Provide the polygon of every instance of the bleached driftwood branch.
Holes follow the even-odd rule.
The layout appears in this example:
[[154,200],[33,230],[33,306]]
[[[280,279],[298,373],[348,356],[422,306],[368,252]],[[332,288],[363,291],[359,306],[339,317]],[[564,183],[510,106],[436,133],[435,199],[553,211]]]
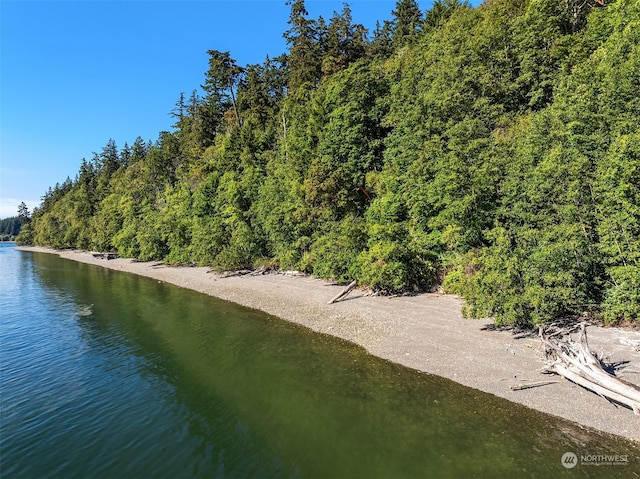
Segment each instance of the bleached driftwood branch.
[[640,391],[639,387],[610,374],[603,368],[601,363],[590,351],[587,339],[586,326],[583,322],[581,326],[580,339],[578,343],[570,340],[563,342],[552,340],[550,336],[545,336],[543,328],[539,330],[540,337],[547,350],[548,355],[555,359],[546,367],[547,371],[558,374],[575,383],[604,397],[631,408],[636,415],[640,415]]
[[344,289],[337,295],[328,302],[328,304],[332,304],[341,299],[347,296],[355,287],[357,283],[355,280],[352,282]]

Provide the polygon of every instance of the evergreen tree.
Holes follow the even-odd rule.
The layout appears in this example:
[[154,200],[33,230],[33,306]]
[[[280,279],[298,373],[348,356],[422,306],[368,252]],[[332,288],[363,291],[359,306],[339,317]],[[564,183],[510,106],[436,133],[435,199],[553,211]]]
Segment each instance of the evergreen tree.
[[373,36],[368,49],[368,54],[373,57],[387,57],[392,54],[393,48],[392,35],[393,27],[392,23],[386,19],[381,27],[379,20],[376,24],[376,28],[374,29]]
[[130,161],[130,166],[140,161],[144,160],[148,151],[148,147],[142,138],[138,136],[134,142],[132,146],[132,155]]
[[24,224],[29,222],[31,218],[31,216],[28,209],[26,204],[22,201],[18,206],[18,218],[21,224]]
[[291,6],[291,11],[289,21],[290,29],[285,32],[284,37],[289,47],[288,58],[288,88],[291,92],[302,91],[315,87],[321,78],[321,69],[323,53],[321,43],[321,36],[322,32],[317,21],[309,19],[304,0],[289,0],[287,4]]
[[469,7],[467,0],[436,0],[433,4],[430,10],[425,13],[423,26],[426,31],[427,31],[439,28],[447,21],[455,9],[462,7]]
[[326,43],[322,66],[322,71],[325,76],[338,72],[365,55],[367,44],[366,38],[368,33],[364,26],[360,24],[352,25],[352,20],[351,9],[346,3],[341,13],[334,12],[334,14],[330,21],[326,36]]
[[395,48],[400,47],[417,39],[421,30],[423,20],[423,16],[416,0],[398,0],[393,11],[393,24],[392,41]]
[[207,94],[206,100],[217,105],[219,111],[224,114],[232,106],[237,126],[241,126],[241,119],[239,115],[235,95],[236,89],[243,75],[244,69],[238,66],[235,61],[231,57],[229,52],[222,52],[215,50],[209,50],[209,68],[205,76],[205,84],[201,86]]

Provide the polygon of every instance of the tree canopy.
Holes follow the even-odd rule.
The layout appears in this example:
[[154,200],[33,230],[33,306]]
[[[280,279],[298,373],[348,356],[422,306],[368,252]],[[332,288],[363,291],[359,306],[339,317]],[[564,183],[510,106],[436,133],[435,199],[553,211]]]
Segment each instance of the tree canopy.
[[640,4],[626,1],[492,0],[474,8],[462,0],[438,0],[424,13],[414,0],[398,0],[390,19],[371,32],[353,22],[348,4],[328,20],[310,18],[303,0],[293,0],[286,38],[288,50],[279,57],[240,67],[229,52],[211,51],[201,90],[181,94],[172,114],[176,120],[172,131],[160,132],[157,140],[118,147],[111,139],[90,161],[83,160],[76,178],[48,190],[18,240],[39,245],[118,251],[127,257],[228,269],[266,265],[300,270],[342,282],[356,281],[377,291],[393,293],[440,288],[464,296],[466,316],[493,317],[500,324],[534,325],[562,317],[595,317],[610,322],[639,320],[640,312]]

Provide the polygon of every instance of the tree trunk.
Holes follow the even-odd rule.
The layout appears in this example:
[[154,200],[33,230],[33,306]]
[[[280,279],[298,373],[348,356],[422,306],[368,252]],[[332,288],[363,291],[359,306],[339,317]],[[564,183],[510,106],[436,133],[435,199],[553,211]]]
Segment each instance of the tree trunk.
[[581,326],[580,342],[578,343],[569,340],[562,343],[553,342],[550,338],[545,336],[542,326],[539,331],[542,342],[555,359],[552,363],[547,366],[547,370],[558,374],[575,383],[604,397],[626,406],[633,410],[636,415],[640,415],[640,387],[618,378],[607,372],[589,349],[585,325],[584,322]]

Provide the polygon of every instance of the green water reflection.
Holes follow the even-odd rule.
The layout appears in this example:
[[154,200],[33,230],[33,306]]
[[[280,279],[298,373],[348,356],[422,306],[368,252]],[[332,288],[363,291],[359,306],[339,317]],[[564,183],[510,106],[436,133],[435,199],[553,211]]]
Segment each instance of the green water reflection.
[[[76,319],[82,339],[91,350],[112,350],[114,338],[127,346],[126,352],[112,357],[113,368],[134,358],[138,387],[148,388],[149,409],[155,396],[172,403],[161,426],[156,419],[139,430],[140,436],[150,435],[153,428],[163,427],[162,444],[154,443],[153,461],[168,462],[164,470],[159,464],[155,474],[176,470],[171,458],[180,456],[183,476],[252,477],[384,478],[541,477],[633,477],[640,467],[637,445],[593,432],[438,377],[423,374],[373,357],[360,348],[261,313],[157,281],[62,260],[54,256],[37,254],[33,264],[47,288],[70,292],[79,304],[92,304],[92,314]],[[628,454],[629,465],[566,469],[559,460],[566,451],[582,454]],[[149,451],[138,450],[133,437],[126,462],[130,465]],[[118,391],[116,382],[113,394],[128,395],[128,390]],[[106,468],[102,476],[117,472]]]

